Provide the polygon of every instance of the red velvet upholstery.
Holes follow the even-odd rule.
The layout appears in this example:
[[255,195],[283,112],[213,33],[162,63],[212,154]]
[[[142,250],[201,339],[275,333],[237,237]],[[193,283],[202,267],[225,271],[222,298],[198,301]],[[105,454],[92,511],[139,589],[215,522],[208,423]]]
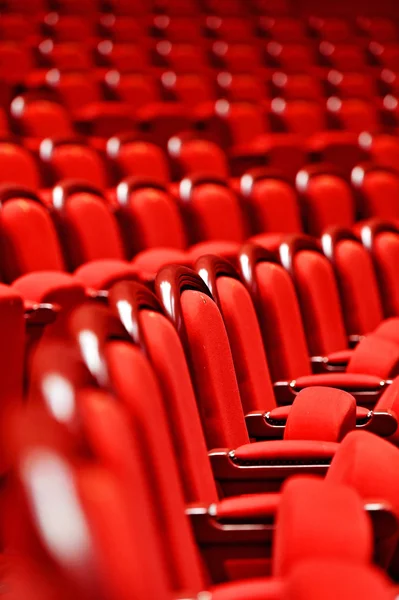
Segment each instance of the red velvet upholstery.
[[[284,485],[282,496],[277,515],[277,533],[275,541],[273,561],[273,570],[276,576],[286,576],[296,564],[313,556],[345,561],[349,563],[365,565],[370,562],[372,554],[372,532],[359,495],[348,486],[318,479],[303,478],[293,478]],[[302,509],[306,504],[306,510]],[[320,536],[322,529],[324,534]]]
[[312,387],[303,390],[298,394],[290,410],[284,433],[284,440],[302,440],[341,441],[356,425],[356,403],[354,397],[344,391],[323,387]]

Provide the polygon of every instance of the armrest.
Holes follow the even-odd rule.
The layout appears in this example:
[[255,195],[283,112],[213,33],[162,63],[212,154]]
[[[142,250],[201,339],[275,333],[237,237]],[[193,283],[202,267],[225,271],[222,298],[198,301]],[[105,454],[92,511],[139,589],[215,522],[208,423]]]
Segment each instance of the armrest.
[[318,374],[300,377],[295,380],[287,381],[279,381],[274,384],[275,399],[278,404],[291,404],[301,389],[312,386],[323,386],[339,388],[352,394],[359,405],[374,405],[390,384],[390,380],[384,380],[377,376],[352,373],[332,373]]
[[261,440],[264,439],[282,439],[284,435],[285,424],[289,414],[290,406],[282,406],[268,412],[258,411],[253,411],[245,415],[245,419],[249,437]]
[[342,351],[333,353],[327,356],[314,356],[310,358],[312,369],[313,374],[320,374],[334,372],[344,372],[350,359],[353,350],[347,349]]
[[54,322],[60,309],[58,305],[47,303],[37,303],[25,300],[24,303],[25,315],[25,319],[28,327],[37,326],[41,327],[50,324]]
[[189,517],[195,533],[196,539],[199,544],[234,544],[271,541],[274,528],[275,517],[279,501],[280,494],[256,494],[252,495],[229,498],[208,506],[200,504],[192,504],[187,507],[186,513]]
[[225,449],[216,449],[210,452],[209,456],[215,479],[220,483],[226,496],[237,495],[245,493],[259,493],[267,491],[278,491],[282,483],[287,477],[297,474],[315,474],[324,475],[339,445],[333,442],[295,441],[282,441],[272,440],[265,442],[259,442],[242,446],[232,451]]
[[[266,413],[261,411],[253,411],[245,416],[246,423],[249,436],[257,440],[268,439],[283,439],[285,430],[286,422],[290,412],[291,405],[284,405]],[[389,437],[396,432],[398,425],[397,417],[393,411],[389,410],[370,410],[364,407],[356,406],[356,428],[367,430],[381,437]]]

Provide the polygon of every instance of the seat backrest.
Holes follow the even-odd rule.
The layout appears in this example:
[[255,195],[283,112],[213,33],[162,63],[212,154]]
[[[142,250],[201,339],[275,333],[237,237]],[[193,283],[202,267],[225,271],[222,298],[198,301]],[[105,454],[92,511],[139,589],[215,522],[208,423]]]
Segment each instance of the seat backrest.
[[[124,206],[121,215],[121,220],[126,227],[126,240],[135,252],[145,249],[161,247],[168,248],[174,248],[183,250],[186,246],[186,238],[181,217],[176,203],[166,190],[145,186],[131,192],[128,199],[128,204]],[[123,186],[123,182],[118,185]]]
[[322,88],[319,80],[309,74],[296,73],[288,74],[281,72],[274,72],[271,79],[272,88],[275,93],[274,95],[289,100],[298,100],[319,101],[323,96]]
[[153,178],[157,181],[166,184],[169,182],[169,173],[166,158],[160,147],[154,144],[143,141],[128,141],[120,143],[117,138],[112,138],[108,144],[108,154],[115,162],[119,172],[118,179],[130,175],[135,176]]
[[4,141],[0,143],[0,180],[2,184],[9,183],[26,186],[33,189],[37,189],[40,184],[40,178],[38,170],[32,155],[24,148],[15,144]]
[[24,135],[43,139],[47,137],[62,137],[67,138],[74,135],[74,131],[68,114],[65,108],[57,103],[46,100],[39,100],[27,102],[23,97],[19,96],[12,101],[11,108],[11,113],[18,127]]
[[303,375],[311,374],[309,355],[299,305],[291,278],[287,272],[281,266],[271,262],[261,262],[256,265],[255,272],[259,293],[258,313],[269,366],[273,382],[281,380],[291,380]]
[[248,292],[240,281],[234,278],[221,276],[217,278],[216,284],[219,301],[219,305],[226,329],[232,353],[244,414],[257,410],[271,411],[276,405],[265,353],[259,326],[254,306]]
[[152,504],[157,525],[162,534],[161,539],[166,563],[169,569],[173,590],[177,592],[189,589],[196,593],[203,589],[203,574],[189,521],[185,514],[185,504],[172,442],[166,426],[167,420],[162,404],[161,394],[152,369],[140,350],[125,342],[114,341],[108,343],[106,351],[110,374],[117,395],[128,409],[131,416],[134,433],[145,461],[149,487],[152,493]]
[[210,82],[206,77],[199,74],[192,73],[185,73],[176,75],[174,72],[168,71],[162,74],[161,81],[167,96],[190,107],[201,104],[214,101],[215,99],[215,94]]
[[[251,174],[243,176],[241,181],[242,193],[245,205],[253,233],[261,233],[265,232],[280,233],[300,233],[302,229],[299,207],[295,191],[288,183],[272,176],[264,179],[260,178],[258,181],[250,180]],[[247,180],[250,184],[250,192],[245,194]]]
[[192,375],[194,384],[200,404],[208,448],[223,447],[235,447],[248,442],[248,435],[246,429],[230,346],[222,317],[213,300],[198,291],[186,290],[181,295],[182,314],[187,333],[189,357],[192,365]]
[[102,95],[99,86],[96,81],[83,72],[61,73],[56,69],[47,73],[46,80],[59,94],[63,102],[67,107],[71,111],[77,110],[83,106],[93,103],[98,102],[102,100]]
[[319,47],[320,54],[324,63],[334,68],[345,71],[361,71],[365,66],[365,54],[357,45],[351,44],[343,44],[341,43],[336,45],[328,41],[322,41]]
[[296,179],[297,184],[297,188],[301,195],[305,228],[308,233],[314,236],[321,236],[325,229],[332,226],[347,227],[351,227],[355,221],[355,203],[351,188],[344,179],[332,173],[320,173],[308,176],[306,170],[299,172]]
[[38,201],[25,197],[20,197],[16,194],[16,198],[6,201],[2,208],[1,217],[2,236],[4,241],[7,259],[3,266],[7,281],[12,281],[22,275],[36,271],[64,271],[65,267],[61,249],[55,228],[48,210]]
[[227,159],[225,154],[219,146],[212,142],[204,139],[182,139],[177,136],[170,139],[168,146],[168,150],[171,157],[176,163],[176,175],[179,179],[185,176],[192,176],[199,175],[204,173],[224,179],[229,178],[229,169]]
[[306,100],[294,100],[286,101],[280,98],[274,98],[271,104],[272,115],[281,121],[286,131],[300,135],[309,136],[325,129],[326,125],[324,111],[323,107],[319,103]]
[[329,560],[311,560],[301,562],[292,572],[285,585],[282,600],[315,600],[327,594],[331,599],[339,597],[343,600],[350,600],[358,595],[365,600],[373,600],[377,598],[381,600],[389,600],[392,596],[392,587],[384,572],[373,567],[354,564],[345,561]]
[[270,66],[282,68],[288,72],[301,72],[305,71],[311,67],[313,63],[312,51],[309,46],[303,44],[287,43],[281,44],[275,41],[273,41],[268,43],[266,47],[267,57]]
[[[101,259],[124,259],[124,251],[116,219],[112,213],[104,198],[89,191],[77,190],[67,197],[64,204],[58,209],[58,217],[61,223],[62,231],[62,240],[68,260],[73,269],[86,262]],[[54,202],[57,208],[58,193],[62,190],[61,185],[54,187],[53,194]]]
[[229,103],[224,100],[217,101],[217,112],[221,118],[226,120],[230,132],[231,140],[231,144],[236,145],[245,144],[253,142],[256,137],[267,131],[265,116],[262,109],[256,105],[249,103]]
[[74,179],[87,182],[101,189],[105,188],[107,184],[106,169],[99,156],[93,148],[77,143],[53,144],[51,140],[46,140],[42,142],[40,152],[42,160],[50,164],[53,184],[66,179]]
[[[375,271],[371,256],[361,243],[353,239],[342,239],[335,243],[332,258],[339,284],[342,307],[347,331],[349,335],[356,334],[364,335],[373,331],[383,320],[383,309]],[[367,289],[367,294],[363,293]]]
[[375,237],[372,249],[372,255],[377,268],[377,272],[381,293],[385,316],[399,316],[399,288],[397,280],[396,271],[397,262],[399,259],[399,236],[396,232],[390,231],[378,233]]
[[[178,329],[186,354],[196,395],[208,448],[233,447],[247,443],[248,439],[231,350],[225,326],[220,312],[201,278],[193,271],[172,266],[162,269],[158,274],[155,284],[158,297],[163,307]],[[187,288],[184,283],[187,276],[189,284]]]
[[262,68],[262,63],[259,50],[254,46],[250,44],[245,44],[239,43],[229,44],[225,41],[217,41],[212,45],[213,58],[215,65],[232,73],[245,73],[257,71]]
[[[383,219],[395,219],[399,217],[399,176],[395,173],[388,170],[380,169],[375,169],[365,173],[360,186],[361,200],[361,209],[363,217],[379,217]],[[352,174],[353,180],[356,176],[356,168]]]
[[164,405],[168,418],[169,430],[174,442],[175,456],[179,456],[179,466],[185,494],[186,502],[196,502],[213,503],[217,498],[217,493],[207,453],[207,449],[189,370],[181,342],[175,329],[165,316],[159,313],[143,309],[140,316],[140,323],[145,337],[147,354],[159,382],[163,397]]
[[[183,179],[180,184],[180,193],[181,203],[187,215],[188,224],[192,243],[208,240],[216,240],[242,242],[245,235],[243,217],[237,196],[231,188],[210,179],[202,181],[192,186],[190,179]],[[229,215],[228,220],[225,215]]]
[[331,353],[346,349],[348,345],[340,302],[338,287],[333,269],[327,258],[319,252],[305,249],[294,253],[292,260],[292,272],[298,296],[308,344],[311,355],[318,356],[326,356]]
[[29,75],[30,71],[33,67],[33,62],[31,53],[29,47],[25,48],[24,45],[17,42],[10,42],[0,41],[0,76],[3,81],[15,84],[22,82]]
[[399,143],[396,136],[385,134],[379,134],[381,135],[374,136],[371,141],[370,152],[373,162],[381,166],[399,171]]
[[239,73],[232,74],[227,72],[222,72],[217,74],[217,83],[220,89],[219,96],[226,97],[229,101],[236,102],[250,102],[254,103],[261,102],[265,99],[266,91],[264,83],[257,77],[253,74]]
[[101,40],[97,47],[99,63],[105,66],[108,66],[123,73],[135,71],[136,72],[145,72],[149,64],[148,57],[144,48],[136,44],[118,43],[114,43],[109,40]]
[[105,75],[105,83],[112,94],[116,96],[116,99],[128,103],[133,112],[139,109],[147,104],[159,101],[159,93],[156,86],[154,78],[148,75],[133,73],[120,73],[116,70],[110,70]]
[[380,126],[376,110],[373,104],[364,100],[353,98],[341,100],[334,97],[330,97],[327,102],[327,107],[331,115],[335,116],[340,128],[358,134],[365,132],[371,132],[378,131]]

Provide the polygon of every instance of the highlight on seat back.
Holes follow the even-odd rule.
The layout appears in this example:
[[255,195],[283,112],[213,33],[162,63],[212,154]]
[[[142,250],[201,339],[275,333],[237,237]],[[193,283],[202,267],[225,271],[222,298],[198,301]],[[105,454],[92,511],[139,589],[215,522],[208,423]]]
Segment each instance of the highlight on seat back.
[[365,565],[370,564],[372,556],[372,530],[360,496],[348,485],[338,482],[332,482],[310,477],[294,477],[286,482],[283,488],[276,521],[276,532],[273,556],[273,571],[276,576],[287,576],[298,563],[309,558],[325,558],[331,560],[343,560],[350,564]]
[[12,281],[22,275],[36,271],[64,271],[65,267],[61,250],[54,225],[49,211],[34,192],[27,188],[12,186],[7,186],[2,191],[0,200],[2,204],[1,218],[2,240],[7,259],[2,266],[7,281]]
[[153,248],[174,248],[182,251],[186,246],[186,237],[178,207],[165,185],[155,183],[149,179],[132,176],[120,182],[116,189],[116,200],[118,204],[117,215],[124,235],[125,243],[129,257],[141,250]]
[[177,328],[190,365],[192,378],[198,401],[208,448],[225,447],[235,447],[249,441],[246,429],[233,360],[227,334],[222,317],[207,287],[199,276],[192,270],[171,266],[163,268],[157,275],[155,286],[158,297],[165,311]]
[[399,205],[398,201],[399,187],[399,175],[393,170],[370,164],[356,166],[352,171],[351,178],[352,184],[356,191],[359,201],[359,208],[363,217],[378,217],[382,219],[389,219],[394,220],[399,218]]
[[[192,243],[208,240],[243,242],[245,234],[243,219],[237,196],[225,180],[218,177],[201,174],[196,176],[186,177],[179,183],[179,192],[180,202],[187,225]],[[228,213],[229,218],[225,219]]]
[[293,283],[289,274],[278,262],[275,255],[256,245],[247,244],[243,247],[239,258],[240,272],[250,292],[256,307],[261,328],[263,340],[273,381],[290,380],[304,374],[311,375],[309,355],[301,318],[301,314]]
[[330,165],[321,163],[320,165],[309,166],[301,169],[296,176],[296,188],[300,199],[305,229],[308,234],[320,237],[324,230],[331,226],[350,227],[354,224],[356,215],[355,208],[355,201],[350,187],[339,170]]
[[[351,335],[362,335],[371,333],[384,319],[383,308],[378,282],[371,255],[361,242],[351,231],[343,229],[335,229],[324,233],[321,240],[324,253],[332,263],[339,283],[340,297],[347,333]],[[367,295],[363,293],[367,288]]]
[[160,147],[152,143],[137,138],[137,135],[125,134],[127,135],[116,136],[110,139],[107,144],[107,156],[111,160],[116,172],[114,177],[117,181],[126,176],[132,176],[147,177],[159,183],[168,184],[170,179],[167,161],[165,156]]
[[117,314],[134,342],[140,346],[150,361],[160,386],[163,399],[163,403],[174,445],[175,455],[179,457],[179,465],[186,501],[212,503],[218,498],[208,456],[203,432],[189,370],[183,347],[176,330],[164,314],[158,301],[147,288],[135,283],[119,282],[109,290],[109,303],[113,312]]
[[262,339],[255,309],[250,296],[238,274],[228,261],[209,255],[201,258],[196,262],[195,269],[207,285],[222,315],[231,348],[244,414],[257,410],[272,410],[276,405]]
[[280,261],[290,274],[296,288],[309,349],[312,356],[327,356],[332,353],[347,349],[348,345],[340,302],[338,287],[332,266],[322,253],[320,245],[311,238],[299,236],[281,244],[280,249]]
[[259,168],[250,171],[241,177],[240,186],[241,195],[251,229],[254,234],[269,232],[274,233],[300,233],[302,229],[301,218],[296,193],[291,184],[277,171]]
[[102,259],[124,260],[124,252],[118,229],[117,222],[101,191],[95,187],[83,182],[71,180],[57,184],[52,191],[52,204],[55,210],[61,230],[61,238],[70,265],[73,269],[86,262]]
[[95,150],[77,140],[56,140],[48,138],[41,142],[40,147],[40,157],[49,172],[47,174],[52,185],[60,181],[66,179],[75,179],[86,182],[101,189],[105,188],[107,183],[105,167]]

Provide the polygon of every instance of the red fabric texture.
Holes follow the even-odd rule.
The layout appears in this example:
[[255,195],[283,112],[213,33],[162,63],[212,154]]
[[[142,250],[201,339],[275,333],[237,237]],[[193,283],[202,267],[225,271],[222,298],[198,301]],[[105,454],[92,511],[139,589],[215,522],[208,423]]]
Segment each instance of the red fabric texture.
[[284,433],[284,440],[315,440],[339,442],[356,426],[356,400],[348,393],[337,389],[325,387],[311,387],[303,390],[297,395],[291,407]]

